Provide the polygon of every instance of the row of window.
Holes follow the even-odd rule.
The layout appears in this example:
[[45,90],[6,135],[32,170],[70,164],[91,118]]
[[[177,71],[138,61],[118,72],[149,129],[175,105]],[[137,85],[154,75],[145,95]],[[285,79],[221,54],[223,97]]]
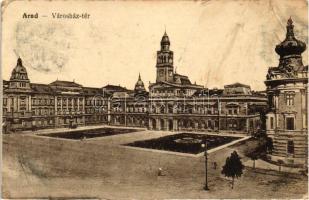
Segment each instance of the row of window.
[[[294,117],[286,117],[285,120],[285,129],[288,130],[295,130],[296,126],[295,128],[295,122]],[[274,129],[275,127],[274,117],[270,117],[269,119],[270,129]]]
[[[147,108],[145,107],[134,108],[130,107],[132,108],[128,108],[127,107],[126,112],[137,113],[143,113],[147,112]],[[116,112],[120,113],[124,111],[125,110],[119,107],[115,107],[111,110],[114,112]]]
[[[72,98],[62,98],[64,99],[58,98],[57,100],[57,104],[58,106],[62,105],[66,105],[66,104],[70,105],[74,104],[72,105],[78,105],[78,99],[76,98],[70,99]],[[83,105],[83,99],[79,99],[79,105]]]
[[178,108],[168,107],[167,111],[164,106],[157,109],[153,107],[152,106],[151,113],[182,113],[199,114],[218,114],[218,110],[213,108],[209,109],[197,109],[182,107]]
[[[33,105],[54,105],[55,102],[54,99],[44,98],[32,98],[31,103]],[[57,105],[60,106],[62,102],[62,104],[63,106],[67,104],[70,106],[73,104],[73,105],[77,105],[78,104],[78,100],[75,98],[73,98],[73,102],[71,98],[63,98],[61,102],[61,98],[58,98],[57,101]],[[103,100],[87,100],[85,105],[101,106],[106,104],[107,103]],[[26,98],[20,98],[19,103],[20,101],[20,105],[26,105]],[[6,106],[8,102],[8,100],[7,98],[3,98],[3,105]],[[79,101],[79,105],[83,105],[83,99],[80,99]],[[14,103],[14,99],[12,98],[11,100],[12,104]]]
[[54,113],[54,109],[42,108],[38,108],[40,109],[32,109],[32,115],[53,115]]
[[32,98],[32,105],[54,105],[54,99],[40,99]]
[[[286,92],[284,95],[285,104],[288,106],[293,106],[295,103],[295,92]],[[276,98],[278,98],[277,96],[273,96],[271,94],[268,98],[270,99],[268,99],[270,107],[274,107],[274,106],[278,105],[278,101],[277,103]]]
[[85,108],[85,112],[86,114],[95,113],[101,113],[106,112],[106,109],[104,108]]

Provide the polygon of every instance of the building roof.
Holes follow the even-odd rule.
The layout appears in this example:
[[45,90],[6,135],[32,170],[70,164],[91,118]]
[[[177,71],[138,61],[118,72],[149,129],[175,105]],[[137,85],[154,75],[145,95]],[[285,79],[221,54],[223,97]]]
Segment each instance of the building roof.
[[141,79],[140,73],[138,79],[138,80],[135,85],[134,90],[136,93],[142,93],[146,92],[146,91],[143,81]]
[[103,93],[102,89],[100,88],[87,87],[83,87],[83,91],[85,95],[102,95]]
[[36,93],[49,94],[53,94],[54,92],[54,91],[50,86],[45,84],[31,83],[30,85],[32,92]]
[[26,68],[23,66],[21,58],[18,58],[17,63],[15,67],[12,71],[10,79],[12,81],[25,81],[29,82],[29,80]]
[[108,91],[112,91],[115,92],[115,91],[119,92],[124,91],[128,91],[128,89],[126,89],[126,88],[119,85],[118,86],[116,85],[111,85],[109,84],[103,87],[102,88]]
[[166,32],[166,30],[161,40],[161,45],[170,45],[170,41],[168,36]]
[[239,87],[243,87],[250,88],[250,86],[248,85],[243,84],[238,82],[235,83],[223,86],[225,87],[223,88],[230,88]]
[[71,81],[65,81],[57,80],[53,82],[48,85],[54,86],[67,87],[83,87],[79,84]]
[[293,21],[290,16],[287,22],[287,26],[286,27],[287,29],[286,36],[285,40],[276,46],[275,50],[280,56],[281,57],[292,55],[299,55],[304,52],[306,48],[306,44],[305,43],[301,41],[296,39],[294,35],[294,32],[293,27],[294,29]]
[[175,83],[183,85],[190,85],[192,84],[188,77],[189,76],[182,75],[175,73],[174,75],[174,79]]

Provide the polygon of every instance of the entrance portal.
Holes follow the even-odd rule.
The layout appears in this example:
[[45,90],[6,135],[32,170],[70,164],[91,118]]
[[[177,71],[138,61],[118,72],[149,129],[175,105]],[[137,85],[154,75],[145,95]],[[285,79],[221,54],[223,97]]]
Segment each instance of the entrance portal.
[[152,129],[155,130],[157,129],[156,123],[156,119],[152,119]]
[[165,126],[164,119],[161,119],[160,122],[160,130],[165,130]]

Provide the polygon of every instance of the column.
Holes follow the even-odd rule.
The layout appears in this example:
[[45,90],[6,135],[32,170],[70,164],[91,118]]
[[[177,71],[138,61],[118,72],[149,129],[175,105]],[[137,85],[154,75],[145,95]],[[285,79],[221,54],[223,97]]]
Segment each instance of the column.
[[32,108],[32,104],[31,106],[32,103],[31,96],[29,96],[28,101],[28,111],[31,112]]
[[156,129],[159,130],[160,130],[160,124],[161,126],[159,118],[154,119],[156,120],[156,127],[157,125]]
[[177,119],[173,119],[173,132],[174,130],[177,131],[178,129],[178,123]]
[[16,111],[17,110],[18,113],[20,110],[20,100],[19,96],[16,97],[17,99],[16,103],[17,102],[16,108],[17,107]]
[[80,98],[78,96],[77,101],[77,109],[79,112],[79,102],[80,104],[79,100]]
[[69,101],[67,97],[66,99],[66,109],[68,112],[68,101]]
[[152,120],[151,118],[150,118],[148,118],[148,129],[152,130],[153,129],[152,125],[153,127]]
[[57,111],[58,101],[57,96],[54,97],[55,105],[54,107],[55,109],[54,113],[55,111],[55,115],[58,115],[58,109]]

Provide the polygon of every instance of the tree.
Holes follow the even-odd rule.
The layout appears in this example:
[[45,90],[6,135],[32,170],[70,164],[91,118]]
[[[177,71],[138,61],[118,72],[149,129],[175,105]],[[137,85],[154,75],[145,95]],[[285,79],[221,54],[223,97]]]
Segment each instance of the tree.
[[231,155],[230,157],[227,157],[225,165],[222,168],[222,169],[221,173],[228,177],[232,178],[232,188],[233,190],[234,183],[234,179],[240,177],[242,177],[241,176],[243,172],[244,166],[241,161],[239,156],[235,150]]
[[273,147],[273,142],[271,138],[267,137],[266,145],[266,149],[268,153],[272,153]]
[[259,160],[259,156],[256,152],[252,152],[254,153],[249,154],[249,156],[253,162],[253,169],[255,169],[255,162],[258,158]]

